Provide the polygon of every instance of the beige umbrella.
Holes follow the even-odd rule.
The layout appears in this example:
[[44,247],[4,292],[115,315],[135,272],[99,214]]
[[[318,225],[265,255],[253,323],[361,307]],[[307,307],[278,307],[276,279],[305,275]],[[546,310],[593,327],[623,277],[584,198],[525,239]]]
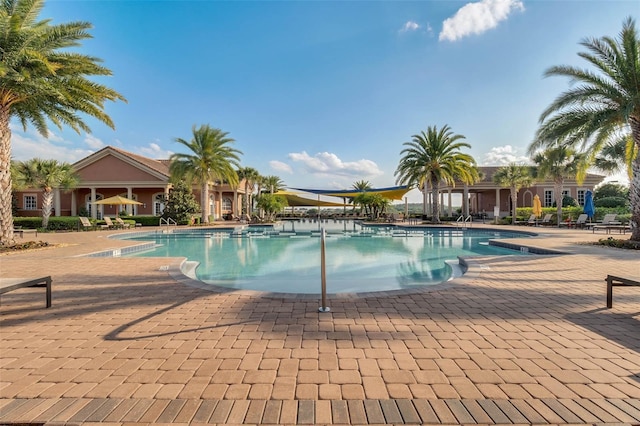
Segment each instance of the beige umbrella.
[[[97,205],[142,205],[143,203],[120,196],[114,196],[105,199],[99,200],[93,203]],[[116,210],[116,217],[118,217],[118,210]]]

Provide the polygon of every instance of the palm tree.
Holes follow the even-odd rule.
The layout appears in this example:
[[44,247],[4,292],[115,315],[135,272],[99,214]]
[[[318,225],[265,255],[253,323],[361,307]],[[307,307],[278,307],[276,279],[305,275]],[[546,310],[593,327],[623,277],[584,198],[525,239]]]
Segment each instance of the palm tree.
[[21,188],[30,188],[42,190],[43,194],[42,212],[43,222],[42,224],[43,228],[47,228],[54,201],[54,189],[70,190],[76,187],[80,179],[70,163],[60,163],[56,160],[46,160],[35,158],[28,161],[15,163],[15,173],[16,187]]
[[[537,165],[536,174],[539,179],[551,178],[554,182],[554,193],[557,210],[557,223],[559,227],[562,220],[563,188],[564,178],[580,177],[579,171],[581,171],[586,160],[586,155],[578,153],[563,145],[557,145],[535,155],[533,160]],[[581,179],[578,179],[579,184]]]
[[281,190],[285,187],[284,181],[278,176],[274,175],[269,175],[264,177],[263,184],[269,191],[272,195],[273,194]]
[[101,65],[98,58],[71,52],[69,48],[79,46],[81,41],[90,37],[89,31],[91,24],[84,22],[72,22],[60,25],[50,25],[48,20],[37,21],[38,16],[44,5],[44,0],[4,0],[0,6],[0,191],[0,244],[13,244],[13,219],[11,205],[12,200],[10,167],[11,159],[11,137],[10,120],[15,117],[25,129],[30,122],[43,136],[48,137],[48,121],[60,128],[65,124],[78,132],[91,132],[79,112],[95,118],[113,128],[113,121],[104,111],[104,101],[126,100],[119,93],[103,85],[89,80],[89,76],[111,76],[111,71]]
[[594,166],[603,171],[609,173],[616,173],[626,171],[630,180],[633,172],[632,168],[633,162],[638,154],[638,149],[634,144],[630,134],[627,133],[607,143],[600,152],[594,159]]
[[203,125],[198,128],[194,125],[192,129],[193,138],[190,142],[180,138],[174,140],[191,150],[191,154],[175,153],[170,158],[170,172],[173,179],[182,179],[191,184],[195,183],[201,186],[202,223],[209,223],[209,182],[217,180],[227,181],[232,186],[238,185],[238,176],[236,172],[239,162],[239,156],[242,152],[228,145],[236,142],[228,137],[228,133],[208,125]]
[[238,169],[237,173],[240,181],[244,180],[245,192],[244,198],[245,202],[245,212],[247,215],[251,215],[251,198],[256,184],[260,176],[259,172],[255,169],[250,167],[246,167]]
[[[597,39],[584,39],[580,44],[588,50],[577,54],[590,64],[596,71],[584,70],[570,66],[554,66],[545,71],[545,76],[560,76],[569,77],[573,87],[557,97],[540,117],[541,124],[534,142],[530,147],[530,152],[536,151],[540,148],[553,145],[556,140],[562,140],[569,146],[583,148],[591,161],[613,137],[630,129],[636,152],[640,149],[640,71],[640,40],[633,19],[629,17],[624,22],[619,38],[604,37]],[[636,155],[633,161],[630,183],[630,194],[632,233],[630,240],[640,241],[640,156]]]
[[431,185],[433,198],[432,217],[434,222],[440,223],[438,194],[440,182],[455,185],[455,180],[459,179],[466,183],[474,183],[479,177],[475,160],[471,155],[460,152],[460,148],[471,148],[468,143],[459,141],[465,137],[458,134],[453,134],[449,126],[445,125],[442,129],[438,130],[436,126],[429,126],[426,132],[412,136],[412,141],[404,143],[405,148],[401,152],[402,157],[394,174],[398,184],[413,185],[423,188],[426,182]]
[[352,184],[352,189],[356,190],[357,191],[364,192],[368,190],[372,189],[371,183],[369,181],[362,180],[358,181],[357,181]]
[[528,187],[532,185],[533,179],[530,174],[528,166],[511,163],[512,164],[499,168],[493,176],[493,181],[501,186],[510,188],[510,192],[512,208],[512,224],[515,223],[517,206],[517,195],[519,190],[524,187]]

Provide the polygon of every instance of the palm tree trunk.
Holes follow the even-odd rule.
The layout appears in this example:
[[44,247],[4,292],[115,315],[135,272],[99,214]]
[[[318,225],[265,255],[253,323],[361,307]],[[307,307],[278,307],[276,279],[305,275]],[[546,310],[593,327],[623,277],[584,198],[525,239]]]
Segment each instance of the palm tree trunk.
[[46,188],[43,192],[42,219],[43,217],[42,223],[42,227],[46,229],[48,227],[48,223],[51,212],[53,205],[54,197],[51,188]]
[[10,169],[11,157],[11,132],[9,126],[9,111],[7,107],[0,107],[0,245],[10,245],[14,243],[12,207],[12,186]]
[[[632,227],[630,240],[635,241],[640,241],[640,155],[637,155],[632,164],[632,176],[630,180],[630,189],[629,193],[631,209],[631,225]],[[640,119],[633,117],[629,119],[633,141],[637,149],[640,149]]]
[[432,221],[435,223],[440,223],[439,212],[439,199],[438,195],[439,191],[439,181],[431,181],[432,187]]
[[562,193],[563,183],[563,178],[557,178],[554,182],[554,186],[555,198],[557,209],[557,225],[559,228],[562,221],[562,205],[563,197]]
[[201,204],[202,206],[202,217],[201,221],[204,225],[209,223],[209,200],[208,181],[202,184]]
[[515,224],[516,220],[517,202],[517,188],[513,185],[510,189],[511,200],[512,204],[512,224]]

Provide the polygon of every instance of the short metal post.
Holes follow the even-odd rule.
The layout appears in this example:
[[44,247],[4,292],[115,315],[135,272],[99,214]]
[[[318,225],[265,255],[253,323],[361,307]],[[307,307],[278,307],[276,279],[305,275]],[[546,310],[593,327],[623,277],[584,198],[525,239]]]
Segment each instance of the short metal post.
[[321,251],[321,290],[322,304],[320,308],[319,307],[319,312],[330,312],[330,308],[327,307],[326,296],[326,272],[325,249],[325,242],[326,232],[323,226],[321,229],[320,245]]

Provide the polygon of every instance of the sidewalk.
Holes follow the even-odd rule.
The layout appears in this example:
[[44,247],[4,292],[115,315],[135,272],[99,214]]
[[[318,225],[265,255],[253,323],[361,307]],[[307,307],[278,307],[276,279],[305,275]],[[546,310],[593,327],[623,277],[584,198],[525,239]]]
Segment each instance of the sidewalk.
[[38,238],[63,246],[0,256],[1,277],[53,276],[53,307],[44,309],[44,289],[26,288],[2,295],[0,303],[0,423],[101,424],[440,424],[640,424],[640,287],[615,287],[612,309],[605,309],[605,278],[608,273],[640,280],[640,252],[581,244],[607,236],[589,231],[546,228],[525,228],[542,235],[514,241],[520,244],[562,251],[568,255],[475,258],[468,274],[448,284],[410,293],[390,292],[364,297],[330,297],[331,313],[318,313],[319,300],[308,298],[280,298],[254,292],[212,292],[189,285],[171,275],[182,259],[152,258],[86,258],[79,255],[132,244],[126,241],[107,239],[108,231],[38,234]]

